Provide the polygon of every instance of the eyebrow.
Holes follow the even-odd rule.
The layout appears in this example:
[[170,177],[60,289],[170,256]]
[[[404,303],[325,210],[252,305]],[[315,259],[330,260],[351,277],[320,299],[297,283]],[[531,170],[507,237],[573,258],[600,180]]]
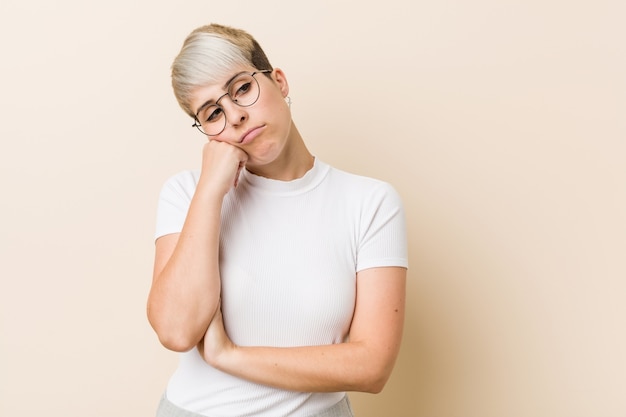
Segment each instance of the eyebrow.
[[[246,73],[249,71],[240,71],[232,76],[232,77],[225,82],[222,88],[224,90],[226,90],[229,85],[235,78],[244,73]],[[200,106],[196,112],[195,114],[196,118],[197,116],[201,110],[215,102],[215,100],[211,99],[209,99]]]

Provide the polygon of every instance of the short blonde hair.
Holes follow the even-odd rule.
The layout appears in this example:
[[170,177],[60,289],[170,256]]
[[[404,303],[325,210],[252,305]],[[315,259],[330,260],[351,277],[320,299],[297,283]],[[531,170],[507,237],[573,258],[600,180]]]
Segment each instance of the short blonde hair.
[[233,67],[250,65],[259,70],[274,70],[264,52],[256,40],[249,34],[242,30],[216,24],[211,24],[197,28],[191,32],[184,42],[181,50],[172,64],[172,85],[177,101],[184,111],[192,117],[196,117],[190,106],[191,94],[195,88],[215,83],[231,74]]

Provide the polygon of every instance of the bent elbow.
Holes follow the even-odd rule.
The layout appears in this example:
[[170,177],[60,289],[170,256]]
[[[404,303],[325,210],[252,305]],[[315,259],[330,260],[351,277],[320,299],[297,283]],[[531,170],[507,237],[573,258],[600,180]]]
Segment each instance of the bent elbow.
[[166,349],[177,352],[186,352],[192,349],[199,343],[199,339],[197,340],[190,334],[184,331],[177,326],[169,325],[149,316],[149,321],[151,326],[155,332],[161,345],[165,347]]
[[378,394],[382,392],[391,375],[393,368],[393,363],[380,363],[380,366],[373,366],[369,367],[367,372],[362,377],[360,391],[373,394]]
[[381,385],[373,385],[366,391],[364,392],[371,394],[377,394],[381,393],[384,387],[384,384],[379,384]]
[[153,328],[157,335],[159,342],[167,349],[176,352],[187,352],[197,346],[201,339],[195,337],[191,333],[187,332],[180,328],[176,327],[172,328],[173,327],[155,326],[153,323]]
[[186,352],[194,348],[198,343],[187,338],[179,336],[175,336],[170,334],[159,334],[157,331],[157,335],[160,343],[167,349],[176,352]]
[[378,394],[382,392],[386,384],[388,377],[384,376],[379,376],[377,377],[372,377],[364,384],[363,388],[363,392],[373,394]]

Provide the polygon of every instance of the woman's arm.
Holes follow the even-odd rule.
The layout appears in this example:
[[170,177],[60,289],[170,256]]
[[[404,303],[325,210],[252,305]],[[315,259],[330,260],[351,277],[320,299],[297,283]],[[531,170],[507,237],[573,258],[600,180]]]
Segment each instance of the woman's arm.
[[404,321],[406,269],[399,267],[383,267],[363,270],[357,274],[357,294],[355,311],[350,330],[348,342],[330,345],[286,348],[262,347],[240,347],[233,344],[225,333],[221,313],[216,314],[199,348],[209,364],[225,372],[250,381],[283,389],[306,392],[362,391],[376,393],[381,391],[391,374],[400,346]]
[[202,338],[213,317],[218,305],[220,292],[219,255],[219,238],[222,202],[225,195],[235,182],[239,172],[248,156],[242,151],[231,145],[215,141],[211,141],[204,145],[202,171],[181,232],[160,237],[156,242],[153,280],[148,299],[148,318],[163,345],[169,349],[176,351],[186,351],[195,347]]

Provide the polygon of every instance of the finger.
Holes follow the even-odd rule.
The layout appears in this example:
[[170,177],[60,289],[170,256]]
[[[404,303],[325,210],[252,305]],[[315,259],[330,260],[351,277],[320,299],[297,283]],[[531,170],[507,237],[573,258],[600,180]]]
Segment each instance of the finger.
[[240,161],[235,177],[235,179],[234,186],[237,187],[242,169],[245,167],[245,163],[247,160],[247,155],[246,153],[246,157],[244,160]]

